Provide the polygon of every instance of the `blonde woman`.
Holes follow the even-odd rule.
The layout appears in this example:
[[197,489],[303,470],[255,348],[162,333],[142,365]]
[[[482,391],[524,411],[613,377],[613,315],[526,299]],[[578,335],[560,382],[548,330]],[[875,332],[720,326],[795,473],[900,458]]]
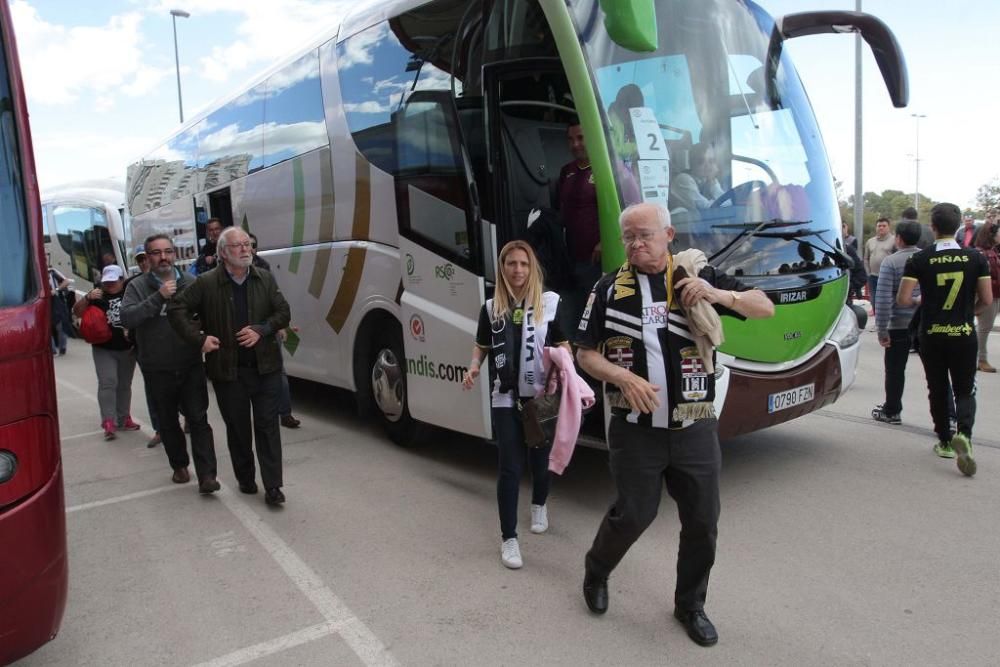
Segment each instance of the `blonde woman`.
[[[520,410],[523,401],[534,397],[543,383],[542,349],[546,345],[569,346],[556,318],[559,301],[557,293],[543,291],[543,278],[537,258],[529,245],[522,241],[511,241],[504,246],[499,255],[500,271],[493,300],[489,299],[481,311],[470,368],[463,378],[464,388],[471,389],[479,375],[483,359],[489,355],[489,377],[492,383],[492,413],[499,458],[497,496],[501,528],[501,561],[507,568],[517,569],[523,566],[517,535],[517,511],[519,486],[524,467],[526,448]],[[544,533],[548,527],[546,502],[549,490],[548,460],[551,447],[530,448],[527,453],[532,474],[531,529],[532,533]]]

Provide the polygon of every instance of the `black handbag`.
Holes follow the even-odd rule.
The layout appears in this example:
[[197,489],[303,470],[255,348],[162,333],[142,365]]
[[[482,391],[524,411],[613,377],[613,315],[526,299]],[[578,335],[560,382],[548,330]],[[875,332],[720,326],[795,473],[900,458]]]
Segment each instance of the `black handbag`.
[[518,401],[526,445],[531,448],[546,447],[551,441],[555,421],[558,416],[559,408],[563,389],[557,367],[552,365],[547,375],[544,386],[547,390],[554,382],[556,389],[551,393],[544,393],[540,396],[522,401]]

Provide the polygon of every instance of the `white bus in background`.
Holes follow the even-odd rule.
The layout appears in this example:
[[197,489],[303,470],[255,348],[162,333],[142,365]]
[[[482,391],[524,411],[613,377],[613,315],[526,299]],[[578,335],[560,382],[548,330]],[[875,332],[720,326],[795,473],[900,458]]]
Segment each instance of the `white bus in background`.
[[[528,215],[535,208],[554,208],[559,169],[572,159],[566,144],[566,125],[578,115],[586,139],[597,197],[604,270],[612,270],[625,259],[616,218],[639,182],[642,199],[668,204],[678,232],[675,248],[701,247],[720,269],[767,293],[776,305],[776,317],[762,322],[725,317],[726,343],[720,350],[715,388],[722,436],[732,436],[793,419],[837,400],[853,382],[859,346],[856,316],[845,306],[850,260],[843,254],[837,200],[818,126],[782,41],[803,35],[857,30],[871,43],[894,105],[905,106],[908,95],[905,65],[892,33],[876,18],[855,12],[805,12],[774,19],[753,0],[384,0],[362,4],[335,29],[240,92],[194,117],[128,167],[126,192],[133,238],[169,233],[187,260],[209,217],[252,231],[289,303],[297,331],[285,341],[287,374],[354,390],[363,411],[372,411],[398,443],[419,440],[419,421],[488,438],[492,431],[488,381],[463,392],[461,378],[469,358],[478,315],[495,282],[497,252],[504,242],[525,235]],[[685,209],[670,191],[670,181],[688,169],[695,142],[714,146],[724,192],[708,210]]]
[[124,188],[120,179],[104,179],[70,183],[46,190],[41,198],[46,256],[49,266],[72,280],[75,289],[82,293],[92,289],[104,266],[111,263],[126,267],[131,258],[125,221]]

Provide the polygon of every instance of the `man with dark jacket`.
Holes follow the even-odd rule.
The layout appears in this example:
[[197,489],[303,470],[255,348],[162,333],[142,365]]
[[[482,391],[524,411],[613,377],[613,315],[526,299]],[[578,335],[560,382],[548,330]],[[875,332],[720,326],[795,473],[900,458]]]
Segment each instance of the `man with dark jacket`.
[[206,238],[205,243],[202,247],[196,260],[191,266],[189,270],[191,274],[196,276],[206,272],[214,268],[218,265],[217,252],[217,241],[223,229],[223,225],[220,219],[216,218],[209,218],[206,223]]
[[[249,235],[239,227],[229,227],[218,238],[218,267],[202,275],[168,305],[168,317],[175,330],[187,341],[200,347],[205,356],[208,377],[213,381],[219,409],[226,424],[228,445],[240,491],[250,494],[257,493],[252,443],[255,439],[267,505],[284,503],[278,408],[281,385],[281,353],[277,333],[290,324],[290,309],[271,274],[252,266],[253,254]],[[200,319],[196,322],[191,319],[195,314]]]
[[170,464],[174,472],[172,479],[175,483],[186,483],[191,479],[188,471],[189,459],[184,435],[177,418],[179,409],[186,416],[191,436],[191,447],[200,493],[207,494],[219,490],[213,432],[207,418],[208,401],[206,376],[199,346],[181,338],[171,326],[166,316],[168,304],[196,280],[174,266],[176,251],[168,236],[160,234],[148,237],[144,244],[151,270],[135,277],[126,288],[121,313],[122,324],[131,330],[137,343],[138,359],[152,407],[158,419],[158,431]]

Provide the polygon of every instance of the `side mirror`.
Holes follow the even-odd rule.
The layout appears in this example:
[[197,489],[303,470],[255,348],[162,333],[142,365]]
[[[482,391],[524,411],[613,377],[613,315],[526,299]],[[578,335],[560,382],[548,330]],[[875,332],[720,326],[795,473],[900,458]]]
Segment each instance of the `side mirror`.
[[775,78],[784,40],[809,35],[831,33],[841,34],[860,33],[871,49],[881,72],[894,107],[901,108],[907,106],[909,96],[907,72],[904,57],[892,31],[877,17],[862,12],[840,11],[818,11],[785,15],[776,20],[768,50],[765,76],[768,99],[774,104],[778,102],[775,86]]
[[600,5],[605,14],[605,28],[614,42],[627,49],[638,52],[652,52],[658,48],[658,40],[655,5],[653,0],[600,0]]

